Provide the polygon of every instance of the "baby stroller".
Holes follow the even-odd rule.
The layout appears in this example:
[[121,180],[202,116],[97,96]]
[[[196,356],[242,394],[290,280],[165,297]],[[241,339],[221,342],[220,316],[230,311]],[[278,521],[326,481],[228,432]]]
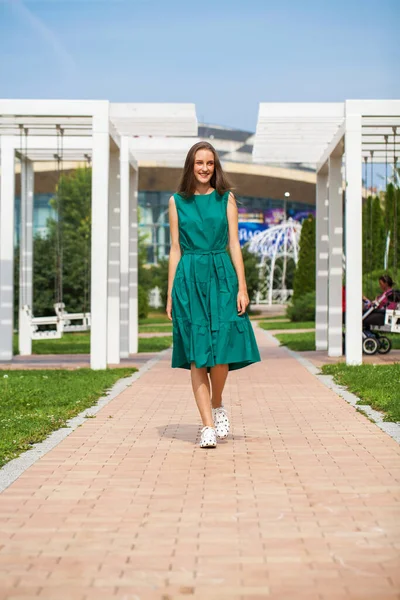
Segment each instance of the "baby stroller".
[[400,333],[400,290],[392,290],[388,298],[389,302],[397,304],[396,308],[392,310],[382,308],[380,309],[377,302],[372,302],[371,306],[363,313],[363,328],[362,332],[363,340],[363,352],[368,355],[372,355],[377,352],[380,354],[387,354],[392,349],[392,342],[387,336],[380,333]]

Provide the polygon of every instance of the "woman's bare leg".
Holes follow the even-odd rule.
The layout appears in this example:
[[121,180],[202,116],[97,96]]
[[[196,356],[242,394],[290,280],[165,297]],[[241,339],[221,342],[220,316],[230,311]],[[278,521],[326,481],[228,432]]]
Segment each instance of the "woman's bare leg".
[[211,410],[210,391],[210,383],[207,371],[207,368],[196,368],[194,363],[191,363],[191,374],[192,388],[202,421],[204,426],[214,427],[214,423]]
[[226,381],[229,369],[227,364],[222,365],[216,365],[210,369],[211,386],[212,392],[211,399],[212,407],[217,408],[221,406],[222,402],[222,395],[223,391]]

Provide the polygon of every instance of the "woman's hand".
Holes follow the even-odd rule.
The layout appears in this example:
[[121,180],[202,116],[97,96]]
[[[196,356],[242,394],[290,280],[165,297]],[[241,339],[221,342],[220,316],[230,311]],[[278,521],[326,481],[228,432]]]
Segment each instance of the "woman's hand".
[[172,320],[172,297],[169,295],[168,295],[166,308],[166,312],[169,320]]
[[249,299],[248,294],[246,290],[242,291],[239,290],[237,297],[237,302],[238,314],[241,315],[245,313],[246,309],[249,304]]

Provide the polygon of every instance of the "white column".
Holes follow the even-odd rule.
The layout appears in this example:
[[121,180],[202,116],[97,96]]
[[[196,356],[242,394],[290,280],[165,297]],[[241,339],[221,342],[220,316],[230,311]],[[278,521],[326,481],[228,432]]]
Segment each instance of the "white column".
[[346,115],[345,152],[346,186],[345,199],[345,220],[346,278],[346,363],[352,365],[358,365],[362,363],[362,161],[361,114]]
[[109,232],[108,243],[108,278],[107,337],[107,364],[118,364],[120,361],[120,157],[119,150],[110,152],[109,173],[109,217],[108,228]]
[[13,356],[13,274],[14,252],[14,213],[15,191],[15,168],[14,163],[15,159],[14,140],[12,136],[0,136],[1,166],[0,205],[0,361],[11,361]]
[[328,176],[327,169],[317,172],[316,199],[316,334],[315,338],[316,346],[316,350],[328,350],[328,273],[329,257],[328,234]]
[[108,198],[109,154],[110,144],[108,128],[108,114],[93,117],[93,128],[92,141],[93,145],[92,164],[92,231],[91,254],[91,369],[104,369],[107,365],[107,266],[108,244]]
[[125,358],[129,356],[129,243],[130,221],[129,215],[130,195],[130,175],[129,152],[129,141],[127,137],[121,137],[120,162],[120,357]]
[[34,192],[34,172],[33,163],[24,157],[21,161],[21,217],[20,240],[20,268],[19,291],[19,353],[23,356],[32,354],[32,343],[29,324],[22,314],[24,305],[29,306],[32,311],[33,297],[32,293],[33,285],[33,214]]
[[130,183],[129,187],[130,197],[130,205],[129,210],[130,214],[129,255],[129,354],[136,354],[138,351],[138,171],[131,169],[130,174]]
[[329,200],[328,213],[329,219],[328,223],[329,237],[329,269],[328,292],[329,296],[328,309],[328,355],[334,357],[342,356],[342,286],[343,268],[342,264],[343,248],[343,207],[342,174],[341,170],[342,164],[342,156],[329,157],[329,173],[328,194]]

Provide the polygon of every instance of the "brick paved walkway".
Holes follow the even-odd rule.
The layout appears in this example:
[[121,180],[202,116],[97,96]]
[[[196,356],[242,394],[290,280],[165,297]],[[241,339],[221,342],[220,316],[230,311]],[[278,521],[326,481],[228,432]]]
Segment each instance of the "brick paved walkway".
[[[307,351],[299,353],[305,358],[306,358],[316,366],[319,367],[326,364],[333,364],[337,362],[344,362],[346,357],[335,358],[329,357],[327,351]],[[362,361],[363,359],[363,364],[371,364],[382,365],[400,362],[400,350],[396,349],[390,351],[388,354],[384,355],[378,353],[374,355],[370,356],[363,354]]]
[[399,448],[393,440],[323,385],[284,350],[271,345],[266,335],[256,330],[264,362],[230,374],[224,400],[232,416],[233,436],[213,450],[202,450],[195,443],[200,426],[191,391],[188,371],[169,369],[169,353],[134,384],[29,469],[0,496],[0,538],[1,600],[33,599],[64,600],[240,600],[345,600],[393,600],[400,597],[399,549],[399,488],[396,484],[400,474]]
[[[50,354],[47,355],[14,356],[12,361],[0,363],[0,370],[10,370],[27,369],[31,370],[38,369],[63,369],[72,370],[80,368],[90,368],[90,354]],[[140,368],[151,359],[155,357],[159,353],[152,353],[149,352],[145,353],[132,354],[129,358],[121,359],[120,364],[109,364],[109,368],[116,368],[133,367]]]

